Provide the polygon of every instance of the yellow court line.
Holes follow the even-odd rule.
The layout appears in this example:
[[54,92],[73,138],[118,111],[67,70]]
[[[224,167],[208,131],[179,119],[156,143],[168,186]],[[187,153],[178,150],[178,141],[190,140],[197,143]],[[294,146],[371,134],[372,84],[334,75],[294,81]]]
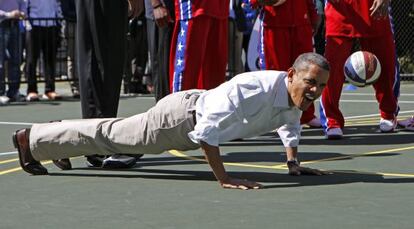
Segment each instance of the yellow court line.
[[10,173],[17,171],[23,170],[22,169],[21,167],[15,167],[17,168],[8,169],[10,170],[0,171],[0,175],[2,175]]
[[[349,118],[345,119],[345,122],[351,122],[368,121],[379,121],[380,117],[379,115],[374,117],[357,118]],[[410,115],[398,115],[398,119],[403,119],[411,117]]]
[[[401,151],[414,149],[414,145],[410,147],[407,147],[392,149],[376,151],[344,156],[328,158],[326,159],[316,160],[301,162],[301,164],[310,164],[320,162],[337,160],[342,159],[346,159],[365,156],[372,155]],[[273,169],[282,170],[286,170],[287,168],[285,164],[281,164],[269,166],[263,165],[259,165],[243,163],[233,163],[225,162],[224,164],[226,165],[244,167],[258,168]],[[386,176],[399,177],[414,177],[414,174],[393,173],[377,172],[352,171],[336,171],[336,172],[347,173],[359,174],[376,175]],[[174,150],[167,151],[174,156],[191,160],[206,162],[206,160],[201,159],[191,156],[189,156],[179,151]],[[335,172],[333,169],[332,172]]]
[[410,147],[397,148],[393,149],[383,150],[378,151],[374,151],[363,153],[349,155],[336,157],[328,158],[324,159],[301,162],[301,164],[310,164],[320,162],[337,160],[346,159],[352,158],[365,156],[372,155],[387,153],[414,149],[414,146],[410,146]]
[[410,174],[392,173],[374,172],[355,171],[344,171],[330,170],[330,172],[346,173],[353,174],[357,174],[374,175],[388,176],[395,177],[405,177],[410,178],[414,177],[414,174]]
[[[226,162],[223,163],[226,165],[235,166],[244,167],[261,168],[270,169],[277,168],[273,165],[274,166],[259,165],[242,163]],[[183,154],[182,152],[175,150],[174,150],[167,151],[174,156],[182,158],[186,158],[191,160],[204,162],[207,163],[207,161],[203,159],[201,159]],[[281,165],[275,165],[278,166],[283,166]]]
[[16,161],[20,160],[17,158],[13,158],[15,159],[3,160],[5,161],[0,161],[0,164],[4,164]]
[[[15,167],[17,168],[7,169],[9,170],[0,171],[0,175],[4,175],[10,173],[22,170],[22,168],[20,167]],[[52,163],[52,161],[45,161],[43,162],[42,160],[42,165],[46,165]]]

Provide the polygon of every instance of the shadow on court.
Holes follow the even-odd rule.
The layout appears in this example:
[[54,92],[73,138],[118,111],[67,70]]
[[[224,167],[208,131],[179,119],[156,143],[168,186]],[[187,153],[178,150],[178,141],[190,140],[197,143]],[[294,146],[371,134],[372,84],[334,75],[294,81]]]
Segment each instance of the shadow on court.
[[[360,173],[350,170],[344,170],[342,171],[336,171],[332,174],[324,176],[290,176],[285,174],[266,172],[229,172],[229,175],[233,177],[246,179],[263,183],[266,189],[275,188],[285,188],[307,186],[319,186],[358,183],[376,183],[389,184],[410,183],[414,183],[414,178],[385,178],[381,175],[373,174]],[[76,173],[72,172],[58,173],[50,173],[49,176],[60,177],[65,177],[69,176],[74,177],[107,178],[147,179],[162,180],[200,181],[214,181],[216,180],[212,173],[208,171],[184,170],[154,169],[141,169],[127,170],[130,173],[124,174],[126,170],[118,171],[112,170],[112,172],[106,171],[106,174],[89,173],[85,173],[82,171],[89,171],[97,169],[83,168],[75,168]],[[276,184],[266,185],[266,183],[274,183]],[[132,172],[136,172],[138,174],[129,174]]]
[[[302,137],[300,141],[300,146],[313,145],[381,145],[404,144],[409,144],[414,143],[414,132],[402,131],[403,134],[394,135],[393,133],[381,133],[379,130],[377,125],[368,125],[364,126],[345,127],[343,139],[337,140],[328,140],[324,138],[323,130],[317,129],[307,129],[301,133]],[[254,139],[246,139],[224,143],[220,146],[278,146],[283,145],[276,133],[268,133],[266,134]]]

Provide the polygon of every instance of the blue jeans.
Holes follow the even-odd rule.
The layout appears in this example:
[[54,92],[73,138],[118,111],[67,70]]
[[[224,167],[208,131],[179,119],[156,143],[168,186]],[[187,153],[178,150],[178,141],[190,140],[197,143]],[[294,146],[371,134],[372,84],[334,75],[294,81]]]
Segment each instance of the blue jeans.
[[20,65],[21,61],[20,50],[20,36],[19,27],[17,23],[6,26],[0,25],[0,95],[6,95],[5,78],[5,70],[4,65],[6,60],[8,60],[8,87],[7,96],[11,98],[15,97],[19,91],[20,83]]

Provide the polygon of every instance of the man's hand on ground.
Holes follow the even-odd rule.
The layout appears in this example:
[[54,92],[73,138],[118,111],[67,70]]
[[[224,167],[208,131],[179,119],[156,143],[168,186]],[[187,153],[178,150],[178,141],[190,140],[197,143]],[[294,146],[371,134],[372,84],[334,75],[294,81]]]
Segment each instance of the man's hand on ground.
[[251,181],[244,179],[229,178],[225,181],[221,182],[220,183],[223,188],[236,189],[248,190],[249,189],[259,189],[263,187],[261,184]]

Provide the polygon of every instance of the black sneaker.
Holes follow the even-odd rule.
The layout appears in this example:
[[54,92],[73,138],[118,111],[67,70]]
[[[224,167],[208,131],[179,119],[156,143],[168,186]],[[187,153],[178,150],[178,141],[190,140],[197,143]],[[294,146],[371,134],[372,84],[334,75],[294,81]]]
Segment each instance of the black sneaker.
[[107,156],[95,155],[89,155],[91,156],[86,156],[87,162],[86,160],[86,165],[89,167],[102,167],[103,162],[106,157]]

